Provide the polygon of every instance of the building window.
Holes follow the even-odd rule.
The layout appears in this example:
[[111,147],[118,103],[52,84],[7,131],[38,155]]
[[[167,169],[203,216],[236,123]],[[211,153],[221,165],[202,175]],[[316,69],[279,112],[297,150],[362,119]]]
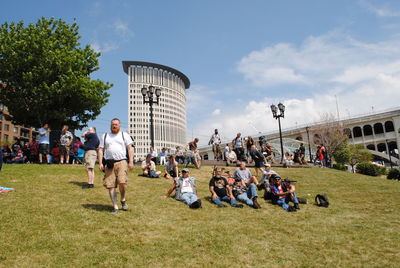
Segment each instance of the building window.
[[5,124],[4,126],[4,130],[9,131],[9,124]]
[[18,128],[16,127],[14,127],[14,131],[13,129],[14,133],[18,133]]
[[390,132],[394,131],[394,126],[392,121],[386,121],[385,124],[385,130],[386,132]]
[[8,141],[9,135],[5,134],[4,135],[4,140],[7,141]]
[[360,137],[362,136],[362,132],[361,127],[357,126],[358,127],[354,127],[353,130],[353,137],[355,138]]

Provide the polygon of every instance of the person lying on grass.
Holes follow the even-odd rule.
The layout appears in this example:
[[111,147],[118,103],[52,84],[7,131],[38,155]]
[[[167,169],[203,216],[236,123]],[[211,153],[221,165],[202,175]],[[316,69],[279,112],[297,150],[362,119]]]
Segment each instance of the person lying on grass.
[[[232,187],[232,192],[234,196],[238,201],[242,202],[255,209],[257,209],[261,208],[257,201],[257,198],[252,197],[252,191],[249,191],[249,190],[244,181],[240,179],[235,179],[235,181]],[[252,201],[255,200],[255,202]]]
[[167,163],[165,165],[165,173],[164,177],[167,179],[172,179],[177,178],[179,173],[178,172],[178,166],[174,155],[170,155],[169,154]]
[[142,175],[147,177],[154,178],[159,178],[159,176],[161,173],[160,171],[156,171],[156,166],[154,162],[154,161],[151,160],[153,155],[149,154],[146,156],[146,160],[143,161],[141,165],[142,173],[143,171]]
[[162,198],[168,198],[172,193],[175,189],[175,199],[184,203],[190,207],[188,208],[196,209],[201,208],[201,200],[197,198],[196,183],[196,178],[189,176],[189,169],[183,168],[181,176],[175,179],[172,185],[165,196],[162,196]]
[[[272,182],[271,189],[271,193],[273,194],[272,203],[280,206],[284,209],[289,212],[293,212],[300,209],[299,204],[295,190],[295,186],[293,184],[286,181],[282,181],[281,177],[280,176],[276,174],[272,174],[271,177]],[[289,206],[290,201],[294,202],[294,206]]]
[[222,201],[229,202],[232,207],[241,208],[244,206],[240,204],[237,204],[237,202],[235,198],[232,193],[232,190],[228,183],[226,178],[222,177],[222,169],[218,167],[214,169],[214,175],[209,182],[209,189],[211,193],[211,197],[213,202],[214,203],[219,207],[226,207],[226,205],[222,203]]

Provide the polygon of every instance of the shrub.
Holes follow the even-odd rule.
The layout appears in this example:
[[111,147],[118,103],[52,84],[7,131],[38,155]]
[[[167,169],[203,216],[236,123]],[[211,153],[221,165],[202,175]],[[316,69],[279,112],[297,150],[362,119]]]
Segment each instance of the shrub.
[[386,168],[384,167],[380,167],[370,163],[366,162],[362,162],[358,164],[357,165],[356,169],[357,169],[359,173],[366,175],[373,176],[377,176],[382,175],[386,173]]
[[347,170],[347,166],[343,164],[339,163],[335,163],[334,165],[333,163],[333,168],[339,170],[345,171]]
[[397,169],[391,168],[388,173],[387,178],[387,179],[391,179],[400,180],[400,171]]

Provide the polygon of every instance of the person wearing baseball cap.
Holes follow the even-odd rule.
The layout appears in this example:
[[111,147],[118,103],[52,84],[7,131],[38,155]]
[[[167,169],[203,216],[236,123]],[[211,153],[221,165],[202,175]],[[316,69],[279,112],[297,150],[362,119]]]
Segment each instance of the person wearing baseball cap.
[[[299,202],[297,198],[295,190],[295,186],[293,184],[286,181],[282,181],[281,177],[277,174],[272,174],[271,177],[272,183],[270,187],[271,188],[271,192],[273,195],[273,203],[278,205],[280,206],[285,210],[289,212],[295,212],[295,211],[300,209],[299,204]],[[294,204],[294,206],[291,206],[288,204],[291,200]]]
[[168,198],[172,193],[175,189],[175,199],[184,203],[190,207],[188,208],[196,209],[201,208],[201,200],[197,198],[196,183],[196,179],[190,176],[188,167],[187,168],[182,169],[182,175],[175,179],[173,183],[169,189],[166,195],[162,196],[162,198]]

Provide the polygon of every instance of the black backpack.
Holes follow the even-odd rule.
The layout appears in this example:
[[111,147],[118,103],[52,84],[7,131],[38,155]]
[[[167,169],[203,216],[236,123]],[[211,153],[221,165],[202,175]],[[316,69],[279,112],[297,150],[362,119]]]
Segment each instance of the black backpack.
[[326,194],[317,194],[315,198],[315,202],[317,206],[324,207],[329,207],[329,200]]

